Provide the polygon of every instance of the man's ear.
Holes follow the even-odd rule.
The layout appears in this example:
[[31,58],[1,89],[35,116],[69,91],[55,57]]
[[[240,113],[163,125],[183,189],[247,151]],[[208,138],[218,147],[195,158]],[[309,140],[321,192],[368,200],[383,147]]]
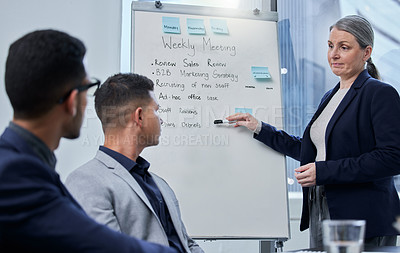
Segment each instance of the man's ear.
[[135,111],[133,115],[134,120],[136,124],[140,127],[142,127],[143,123],[143,109],[142,107],[138,107]]
[[78,101],[77,103],[78,97],[77,97],[79,93],[76,89],[74,91],[73,89],[70,95],[69,95],[67,100],[66,100],[64,104],[65,104],[65,109],[67,113],[73,116],[75,116],[77,113],[77,107]]

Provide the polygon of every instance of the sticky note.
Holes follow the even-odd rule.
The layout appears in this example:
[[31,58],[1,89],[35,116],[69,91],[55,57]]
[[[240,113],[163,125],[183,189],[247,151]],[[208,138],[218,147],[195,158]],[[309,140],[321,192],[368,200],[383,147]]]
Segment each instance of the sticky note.
[[252,114],[252,109],[248,108],[235,108],[235,113],[247,113]]
[[228,28],[226,20],[222,19],[210,19],[210,23],[211,29],[214,33],[225,34],[229,34],[228,29]]
[[189,34],[204,34],[206,33],[204,24],[204,20],[202,19],[194,19],[188,18],[187,21],[187,30]]
[[163,32],[166,33],[172,33],[179,34],[181,33],[180,28],[180,22],[178,17],[162,17],[162,24]]
[[252,76],[256,79],[267,79],[271,78],[271,76],[269,72],[268,67],[260,67],[252,66],[251,68]]

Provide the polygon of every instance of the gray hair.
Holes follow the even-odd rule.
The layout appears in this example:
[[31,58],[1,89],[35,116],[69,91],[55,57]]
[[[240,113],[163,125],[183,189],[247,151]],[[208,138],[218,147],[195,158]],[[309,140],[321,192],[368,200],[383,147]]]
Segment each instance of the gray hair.
[[[342,18],[338,20],[335,24],[330,27],[330,32],[333,28],[337,28],[339,30],[347,32],[353,35],[356,39],[360,47],[364,49],[368,46],[373,47],[374,41],[374,33],[371,25],[368,20],[360,16],[356,15],[350,15]],[[371,56],[367,61],[367,68],[368,72],[373,78],[380,79],[380,75],[376,67],[372,61]]]
[[374,41],[374,33],[371,25],[368,20],[360,16],[356,15],[351,15],[343,17],[339,20],[333,25],[330,28],[330,32],[333,28],[337,28],[338,30],[345,31],[351,34],[355,37],[361,48],[366,48],[369,44],[369,46],[373,47]]

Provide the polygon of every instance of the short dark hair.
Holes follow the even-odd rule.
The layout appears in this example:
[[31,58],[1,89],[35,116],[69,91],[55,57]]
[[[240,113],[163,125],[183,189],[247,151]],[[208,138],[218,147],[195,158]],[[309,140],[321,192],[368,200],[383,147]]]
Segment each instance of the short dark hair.
[[38,117],[46,113],[54,107],[59,99],[67,92],[74,87],[79,85],[86,75],[83,60],[86,50],[85,46],[80,40],[60,31],[52,30],[39,30],[27,34],[16,41],[10,46],[6,63],[5,80],[6,91],[14,111],[14,118],[30,119]]
[[96,112],[102,124],[103,129],[109,126],[114,126],[117,124],[121,125],[125,122],[124,117],[127,113],[132,112],[141,106],[146,106],[151,100],[150,91],[153,91],[154,87],[154,83],[148,78],[139,74],[129,73],[119,73],[108,78],[95,93],[95,106]]

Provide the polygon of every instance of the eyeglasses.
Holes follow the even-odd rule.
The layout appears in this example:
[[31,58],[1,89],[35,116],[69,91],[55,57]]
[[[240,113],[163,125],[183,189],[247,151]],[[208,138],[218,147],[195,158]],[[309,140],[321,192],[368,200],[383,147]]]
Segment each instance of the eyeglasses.
[[73,90],[77,90],[79,92],[77,93],[82,92],[88,90],[88,95],[92,95],[93,96],[99,87],[101,83],[101,81],[95,78],[93,78],[93,82],[92,82],[88,84],[76,86],[76,87],[72,89],[68,92],[60,99],[59,99],[57,103],[60,104],[62,104],[70,95]]

